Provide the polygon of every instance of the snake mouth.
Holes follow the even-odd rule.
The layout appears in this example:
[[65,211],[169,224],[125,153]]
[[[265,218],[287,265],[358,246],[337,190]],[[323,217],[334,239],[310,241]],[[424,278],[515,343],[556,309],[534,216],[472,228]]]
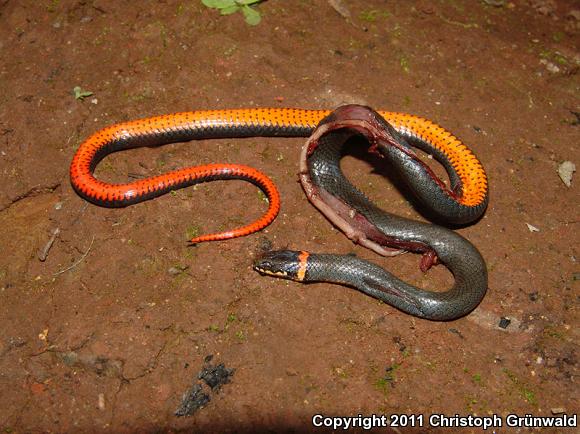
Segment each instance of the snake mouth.
[[267,275],[300,281],[304,280],[306,272],[308,253],[289,250],[277,250],[264,253],[254,261],[253,269],[262,274]]
[[289,278],[289,276],[288,272],[284,271],[276,271],[256,265],[254,265],[253,269],[261,274],[266,275],[285,278]]

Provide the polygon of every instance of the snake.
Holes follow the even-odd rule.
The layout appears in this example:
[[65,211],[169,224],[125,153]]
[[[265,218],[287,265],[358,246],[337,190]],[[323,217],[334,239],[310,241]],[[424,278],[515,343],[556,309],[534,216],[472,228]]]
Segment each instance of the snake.
[[[263,273],[287,277],[302,281],[330,281],[352,286],[414,315],[432,319],[447,319],[462,315],[478,303],[484,295],[487,278],[485,265],[478,251],[462,237],[442,228],[401,219],[376,208],[342,176],[338,176],[339,186],[324,186],[319,175],[328,169],[341,175],[337,159],[338,144],[333,147],[313,145],[311,152],[304,151],[301,166],[309,165],[309,170],[302,168],[300,178],[310,200],[317,206],[353,240],[384,255],[392,254],[388,246],[424,253],[421,268],[426,269],[438,261],[445,263],[455,275],[456,284],[450,291],[443,293],[424,293],[399,281],[380,267],[352,256],[318,255],[295,251],[272,251],[255,261],[254,268]],[[308,137],[313,134],[325,142],[327,135],[322,132],[335,124],[338,111],[295,108],[242,108],[238,109],[199,110],[150,117],[114,124],[95,132],[80,144],[71,161],[69,172],[72,186],[79,196],[96,205],[113,208],[130,206],[194,184],[217,180],[240,179],[252,183],[263,191],[268,201],[268,208],[264,215],[248,225],[217,233],[199,235],[190,240],[192,244],[240,237],[259,231],[273,222],[280,210],[280,195],[273,181],[261,171],[246,165],[219,163],[188,167],[125,183],[110,183],[97,178],[94,173],[99,163],[110,154],[134,148],[160,146],[171,143],[220,138],[269,137]],[[451,223],[462,224],[472,222],[481,216],[487,205],[487,178],[482,165],[470,149],[451,133],[428,119],[410,114],[381,110],[372,114],[373,122],[379,122],[378,135],[389,133],[394,140],[382,138],[371,150],[382,155],[408,175],[409,185],[419,199],[438,216]],[[428,152],[447,169],[451,183],[450,190],[412,151],[410,145]],[[344,187],[342,200],[334,187]],[[348,106],[350,111],[365,110],[357,106]],[[411,166],[410,172],[402,169]],[[451,307],[440,307],[446,303]]]
[[[486,263],[477,248],[461,235],[444,227],[403,218],[387,212],[378,207],[347,180],[340,166],[344,145],[356,136],[362,137],[370,144],[369,151],[377,155],[395,171],[420,203],[435,216],[451,224],[460,225],[472,222],[483,216],[489,200],[487,176],[481,163],[467,147],[452,135],[427,121],[401,125],[397,120],[361,105],[347,105],[339,108],[325,117],[304,145],[300,159],[300,181],[308,198],[327,218],[353,241],[385,256],[392,256],[403,250],[423,254],[419,267],[425,272],[433,265],[443,263],[455,277],[451,289],[435,291],[420,289],[401,280],[378,265],[353,255],[343,255],[292,250],[275,250],[263,253],[254,262],[254,269],[260,273],[302,282],[331,282],[353,287],[408,314],[425,319],[447,321],[465,316],[479,305],[486,293],[488,280]],[[427,152],[446,169],[449,177],[449,188],[422,160],[413,148]]]

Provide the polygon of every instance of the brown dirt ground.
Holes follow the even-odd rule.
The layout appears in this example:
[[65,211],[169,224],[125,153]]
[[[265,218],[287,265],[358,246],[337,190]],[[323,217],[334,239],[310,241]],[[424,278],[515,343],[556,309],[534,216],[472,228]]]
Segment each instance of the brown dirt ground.
[[[250,28],[239,13],[225,18],[192,0],[148,0],[137,3],[111,0],[0,0],[0,139],[1,143],[0,232],[0,429],[4,432],[302,431],[309,429],[312,414],[340,415],[410,413],[550,415],[555,408],[578,414],[578,176],[568,189],[558,177],[557,166],[567,159],[579,164],[579,2],[512,0],[497,8],[484,1],[344,1],[353,17],[345,20],[325,0],[269,1],[259,5],[264,21]],[[489,292],[479,308],[467,317],[447,324],[418,320],[351,289],[329,284],[305,285],[258,276],[250,263],[263,244],[332,252],[354,252],[384,265],[402,278],[427,288],[451,284],[453,278],[442,266],[422,275],[416,254],[383,260],[352,244],[309,204],[297,182],[297,160],[303,139],[254,139],[205,141],[124,152],[104,160],[97,172],[102,179],[125,180],[128,174],[146,176],[197,163],[226,161],[253,165],[274,177],[284,199],[281,215],[266,231],[242,239],[187,247],[186,234],[194,230],[207,232],[249,221],[265,209],[254,187],[242,182],[215,182],[124,209],[111,210],[87,204],[72,191],[66,170],[79,143],[97,129],[128,119],[194,109],[257,106],[335,107],[344,102],[364,102],[376,108],[414,113],[431,119],[459,135],[482,159],[491,180],[491,203],[483,220],[459,231],[481,250],[489,266]],[[236,371],[231,381],[195,416],[179,418],[173,415],[208,354]],[[392,184],[364,160],[350,156],[344,160],[345,171],[379,204],[398,214],[421,218]],[[36,257],[56,227],[61,231],[44,263]],[[82,102],[71,95],[76,85],[95,93]],[[497,326],[500,317],[509,317],[512,323],[504,331]],[[531,233],[526,222],[540,230]]]

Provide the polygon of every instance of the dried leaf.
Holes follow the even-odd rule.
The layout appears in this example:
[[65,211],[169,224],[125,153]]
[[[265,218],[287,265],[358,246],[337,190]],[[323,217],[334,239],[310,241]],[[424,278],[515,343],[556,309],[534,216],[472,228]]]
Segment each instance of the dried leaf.
[[576,170],[575,164],[570,161],[565,161],[559,165],[558,170],[558,174],[563,183],[568,187],[571,187],[571,183],[573,174]]
[[344,18],[347,19],[351,19],[352,15],[349,9],[346,5],[343,0],[328,0],[329,5],[338,13]]

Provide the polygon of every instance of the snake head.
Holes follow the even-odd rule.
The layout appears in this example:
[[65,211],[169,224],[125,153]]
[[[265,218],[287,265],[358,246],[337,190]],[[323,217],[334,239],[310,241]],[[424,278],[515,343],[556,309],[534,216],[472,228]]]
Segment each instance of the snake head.
[[306,262],[308,257],[308,253],[299,251],[283,250],[265,252],[254,261],[253,268],[260,273],[266,275],[270,275],[283,278],[300,281],[304,279],[306,268]]

